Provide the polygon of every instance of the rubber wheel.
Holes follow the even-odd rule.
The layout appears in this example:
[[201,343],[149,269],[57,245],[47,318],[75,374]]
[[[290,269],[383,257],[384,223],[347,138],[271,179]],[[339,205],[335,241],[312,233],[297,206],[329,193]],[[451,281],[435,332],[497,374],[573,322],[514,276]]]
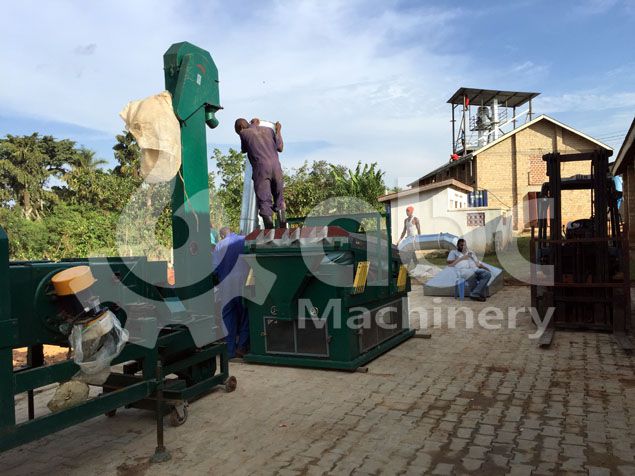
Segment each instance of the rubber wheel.
[[235,376],[231,376],[227,378],[228,379],[224,382],[226,393],[230,393],[236,390],[237,386],[237,380]]
[[170,416],[170,424],[175,427],[179,426],[183,424],[187,421],[188,415],[188,408],[187,404],[180,404],[180,412],[176,406],[171,409]]
[[109,418],[111,418],[115,417],[117,410],[116,408],[105,413],[105,416]]

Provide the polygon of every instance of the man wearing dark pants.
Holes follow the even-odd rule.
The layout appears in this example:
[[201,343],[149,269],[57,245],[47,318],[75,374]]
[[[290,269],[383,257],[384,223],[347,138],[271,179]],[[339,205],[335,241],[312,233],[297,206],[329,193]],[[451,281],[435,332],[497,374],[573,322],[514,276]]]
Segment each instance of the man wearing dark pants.
[[251,124],[241,117],[235,121],[235,131],[240,136],[242,153],[246,153],[253,170],[252,176],[256,197],[257,206],[266,229],[273,228],[273,211],[277,213],[280,228],[286,228],[285,205],[283,195],[284,187],[283,176],[278,154],[283,151],[283,140],[281,134],[281,125],[277,121],[275,125],[275,131],[269,127],[261,126],[258,120],[252,120]]
[[462,238],[457,241],[457,250],[451,250],[447,258],[447,265],[455,268],[458,276],[466,280],[475,281],[470,293],[470,299],[478,301],[485,301],[487,285],[491,277],[491,273],[483,263],[477,259],[473,252],[468,250],[465,240]]
[[247,352],[249,345],[249,326],[247,310],[243,302],[241,293],[247,274],[247,263],[240,257],[244,250],[245,237],[232,233],[229,227],[224,227],[219,230],[220,239],[213,252],[213,274],[219,284],[215,287],[215,295],[220,304],[222,311],[222,319],[227,331],[226,339],[229,358],[241,357]]

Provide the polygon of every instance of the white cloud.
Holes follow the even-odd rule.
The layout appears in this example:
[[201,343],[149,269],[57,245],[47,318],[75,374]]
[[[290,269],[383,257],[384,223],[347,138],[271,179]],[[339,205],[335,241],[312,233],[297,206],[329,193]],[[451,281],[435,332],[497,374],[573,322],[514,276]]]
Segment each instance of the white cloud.
[[230,7],[221,3],[153,2],[104,2],[89,5],[72,2],[16,2],[7,5],[0,49],[5,64],[13,65],[3,72],[6,87],[0,89],[0,103],[6,112],[66,122],[114,134],[123,127],[117,113],[127,101],[151,95],[163,88],[162,55],[172,42],[187,40],[209,50],[219,67],[221,86],[221,126],[207,135],[214,144],[237,143],[232,124],[235,118],[258,116],[283,122],[286,141],[324,141],[334,146],[299,157],[281,157],[294,163],[303,159],[324,158],[336,162],[377,161],[394,176],[412,173],[413,166],[424,172],[445,158],[450,143],[446,99],[460,81],[459,75],[452,73],[454,63],[467,61],[435,54],[431,49],[453,31],[450,22],[459,12],[428,9],[400,12],[381,2],[295,2],[255,3]]
[[581,92],[568,93],[557,96],[544,96],[540,97],[536,100],[541,110],[546,113],[553,113],[575,111],[592,111],[603,112],[612,109],[626,108],[631,109],[635,106],[635,92],[623,92],[605,93],[587,92],[579,91]]
[[[290,1],[237,3],[139,0],[90,3],[75,1],[42,2],[28,1],[6,3],[3,13],[4,22],[0,34],[0,54],[3,59],[3,86],[0,90],[0,106],[4,114],[31,116],[73,124],[115,135],[123,126],[117,112],[128,102],[163,90],[162,55],[172,43],[187,40],[210,51],[219,69],[222,110],[218,115],[222,125],[207,134],[209,144],[237,144],[232,122],[239,116],[281,120],[288,148],[281,158],[286,166],[295,166],[305,159],[322,159],[352,165],[358,160],[379,163],[393,181],[398,177],[422,175],[446,161],[450,151],[450,107],[445,102],[458,86],[476,86],[524,90],[550,74],[551,65],[526,60],[532,52],[520,52],[516,63],[501,65],[489,59],[438,53],[458,38],[457,31],[472,14],[449,6],[443,9],[416,6],[403,10],[393,1]],[[578,107],[578,99],[571,96],[542,99],[545,110]],[[329,144],[308,153],[294,152],[293,142]],[[622,100],[634,100],[627,91]],[[600,107],[607,102],[594,100]]]

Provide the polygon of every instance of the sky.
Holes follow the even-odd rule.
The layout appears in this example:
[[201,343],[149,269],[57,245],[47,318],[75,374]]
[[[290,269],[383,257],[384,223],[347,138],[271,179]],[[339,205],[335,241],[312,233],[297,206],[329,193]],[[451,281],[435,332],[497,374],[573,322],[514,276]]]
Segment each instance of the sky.
[[283,166],[292,168],[318,159],[351,166],[359,162],[377,162],[386,173],[388,185],[404,184],[447,162],[451,152],[450,95],[460,87],[539,92],[533,111],[549,115],[618,149],[633,118],[635,102],[635,27],[635,0],[517,1],[513,2],[358,0],[220,2],[216,1],[25,1],[4,3],[0,47],[3,65],[0,77],[0,135],[39,133],[72,140],[97,151],[97,156],[114,163],[111,147],[124,124],[117,114],[127,102],[163,91],[162,55],[173,42],[188,41],[209,51],[219,70],[222,111],[217,114],[221,126],[207,132],[209,150],[240,146],[232,124],[237,117],[257,117],[282,123],[286,149],[281,156]]

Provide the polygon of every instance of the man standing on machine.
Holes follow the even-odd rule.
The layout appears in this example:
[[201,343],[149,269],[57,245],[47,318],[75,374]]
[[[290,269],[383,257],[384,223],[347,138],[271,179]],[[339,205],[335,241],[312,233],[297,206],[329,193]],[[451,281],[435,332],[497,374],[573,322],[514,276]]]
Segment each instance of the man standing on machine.
[[281,126],[280,122],[275,122],[275,130],[261,125],[259,121],[254,119],[251,124],[244,117],[235,121],[235,130],[241,140],[241,152],[246,153],[253,170],[252,177],[255,191],[258,210],[266,229],[274,228],[272,216],[274,211],[277,213],[279,228],[286,228],[286,218],[283,194],[284,187],[282,171],[278,153],[283,151],[283,140],[281,134]]

